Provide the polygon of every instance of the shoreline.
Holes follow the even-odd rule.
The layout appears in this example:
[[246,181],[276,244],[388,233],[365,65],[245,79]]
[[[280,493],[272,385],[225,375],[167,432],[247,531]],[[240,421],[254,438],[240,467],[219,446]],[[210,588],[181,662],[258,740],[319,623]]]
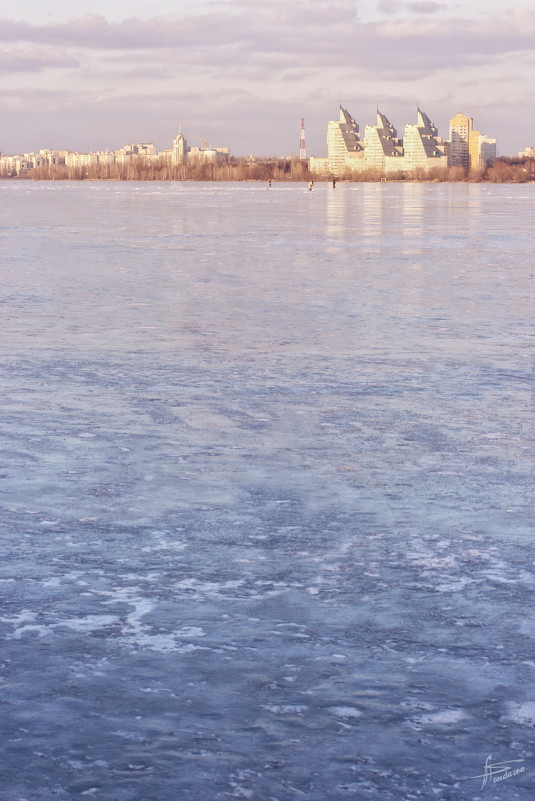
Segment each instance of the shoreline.
[[[308,179],[290,179],[218,178],[203,179],[195,178],[176,179],[168,178],[101,178],[95,177],[73,178],[47,178],[19,176],[0,176],[0,181],[7,182],[28,182],[71,183],[99,182],[112,183],[164,183],[168,184],[193,183],[240,183],[263,184],[268,183],[270,179],[272,184],[305,184],[309,183]],[[336,184],[372,184],[376,183],[401,184],[484,184],[488,185],[497,184],[535,184],[535,177],[519,180],[512,179],[494,180],[483,178],[474,178],[466,177],[461,179],[419,178],[408,177],[396,179],[376,179],[370,178],[352,179],[342,178],[336,179]],[[313,178],[314,184],[332,184],[332,179]]]

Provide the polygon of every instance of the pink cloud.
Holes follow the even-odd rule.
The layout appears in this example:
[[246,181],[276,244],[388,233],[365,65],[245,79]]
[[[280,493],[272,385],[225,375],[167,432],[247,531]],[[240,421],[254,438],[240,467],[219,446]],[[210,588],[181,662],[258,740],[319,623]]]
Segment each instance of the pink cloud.
[[59,48],[118,51],[174,51],[182,63],[201,64],[211,67],[230,63],[241,64],[246,71],[249,64],[267,59],[273,68],[326,65],[341,67],[381,66],[385,64],[402,67],[420,58],[422,74],[427,74],[443,62],[445,53],[455,64],[456,54],[492,55],[526,49],[535,46],[535,12],[523,6],[513,8],[505,18],[492,18],[480,23],[459,18],[429,19],[429,13],[443,5],[429,0],[416,0],[410,5],[428,17],[394,18],[384,22],[364,23],[357,18],[353,2],[340,2],[334,6],[321,2],[308,9],[307,4],[274,0],[262,7],[244,0],[234,0],[230,5],[208,13],[169,19],[156,17],[146,20],[132,18],[117,22],[108,22],[102,15],[88,14],[68,22],[37,25],[21,21],[5,20],[0,26],[0,39],[9,42],[25,42]]
[[443,3],[433,2],[433,0],[415,0],[414,2],[410,2],[406,4],[407,9],[415,13],[422,14],[432,14],[448,8],[448,6]]
[[6,73],[13,72],[38,72],[48,68],[78,67],[80,63],[78,59],[63,51],[49,48],[30,47],[0,50],[0,72]]

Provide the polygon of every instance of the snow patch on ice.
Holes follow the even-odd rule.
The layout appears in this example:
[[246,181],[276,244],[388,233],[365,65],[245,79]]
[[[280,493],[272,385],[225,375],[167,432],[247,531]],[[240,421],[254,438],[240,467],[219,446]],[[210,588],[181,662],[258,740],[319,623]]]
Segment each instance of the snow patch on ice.
[[125,636],[123,640],[128,647],[135,649],[144,649],[164,653],[178,652],[185,653],[197,650],[203,650],[203,647],[191,643],[183,644],[177,641],[178,633],[162,634],[152,634],[147,631],[141,631],[135,634]]
[[0,617],[1,621],[12,624],[14,631],[7,635],[5,639],[20,639],[23,635],[30,634],[34,634],[40,637],[44,637],[51,633],[51,628],[43,624],[38,624],[34,622],[37,617],[37,613],[33,611],[24,609],[17,614],[9,616]]
[[468,585],[472,583],[470,579],[463,577],[454,578],[450,576],[448,581],[445,581],[435,586],[435,591],[440,592],[458,592],[464,589]]
[[356,718],[361,717],[363,713],[359,710],[353,707],[345,706],[337,706],[333,707],[330,707],[328,711],[335,715],[339,717],[346,718]]
[[206,636],[205,632],[201,627],[195,626],[186,626],[178,630],[173,633],[175,637],[180,638],[191,638],[202,637]]
[[466,712],[461,709],[447,709],[418,716],[408,722],[412,727],[417,728],[428,726],[431,727],[454,725],[466,719]]
[[179,652],[185,653],[201,649],[201,646],[190,643],[184,643],[184,640],[197,639],[206,636],[204,630],[198,626],[185,626],[169,632],[155,631],[152,625],[143,622],[144,618],[156,608],[157,602],[142,595],[140,587],[134,586],[116,588],[109,598],[102,603],[106,605],[115,605],[122,602],[134,608],[125,617],[124,626],[118,640],[131,649],[145,649],[164,653]]
[[179,590],[194,592],[209,597],[214,598],[229,594],[225,591],[232,591],[244,585],[244,580],[232,580],[220,582],[206,581],[199,580],[195,578],[186,578],[176,583],[175,587]]
[[307,707],[303,705],[262,705],[262,708],[266,710],[275,714],[302,714],[307,711]]
[[0,616],[0,621],[12,623],[16,625],[22,623],[35,620],[37,613],[33,611],[27,609],[23,609],[18,613],[14,615]]
[[43,637],[48,636],[51,632],[51,628],[43,625],[25,625],[20,628],[15,630],[12,635],[8,635],[6,639],[20,639],[23,634],[34,633],[38,635],[36,636]]
[[526,727],[535,728],[535,701],[529,701],[520,703],[514,702],[508,703],[507,712],[505,717],[509,720]]
[[155,539],[153,544],[147,545],[141,548],[141,551],[145,553],[156,552],[168,550],[179,551],[183,550],[187,547],[187,543],[175,542],[170,542],[162,538]]
[[430,570],[436,569],[441,570],[447,568],[457,567],[457,560],[454,556],[438,557],[432,556],[431,553],[423,551],[421,552],[416,551],[407,553],[407,561],[416,567],[421,567]]
[[127,615],[126,620],[127,624],[133,628],[137,628],[141,625],[140,622],[142,618],[151,612],[156,605],[148,599],[143,597],[131,599],[127,603],[134,605],[134,611]]
[[110,625],[118,620],[117,616],[101,615],[89,615],[82,618],[74,618],[61,621],[53,625],[52,628],[60,627],[64,627],[81,632],[90,632]]

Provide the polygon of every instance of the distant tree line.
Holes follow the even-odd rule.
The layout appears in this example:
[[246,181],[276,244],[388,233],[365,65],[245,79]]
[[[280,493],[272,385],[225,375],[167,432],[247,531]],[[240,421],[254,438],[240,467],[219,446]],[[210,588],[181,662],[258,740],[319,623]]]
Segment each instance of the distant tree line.
[[[16,177],[34,180],[82,180],[157,181],[327,181],[334,180],[334,175],[311,175],[306,163],[296,158],[268,158],[262,159],[232,158],[227,161],[194,161],[180,165],[175,165],[165,160],[154,162],[140,157],[126,164],[115,163],[80,167],[61,165],[41,166],[30,169]],[[526,157],[518,158],[499,157],[490,165],[474,170],[468,170],[462,167],[450,167],[428,171],[422,170],[411,173],[393,173],[386,177],[378,171],[368,170],[356,175],[350,172],[341,173],[336,177],[337,181],[368,182],[393,181],[521,183],[535,181],[535,159]]]
[[262,159],[232,158],[227,161],[220,160],[210,161],[196,160],[176,165],[164,159],[157,161],[149,161],[141,156],[128,163],[99,164],[87,166],[48,165],[31,168],[19,177],[35,180],[77,180],[162,181],[266,181],[270,180],[283,181],[305,181],[311,179],[306,162],[297,159],[269,158]]

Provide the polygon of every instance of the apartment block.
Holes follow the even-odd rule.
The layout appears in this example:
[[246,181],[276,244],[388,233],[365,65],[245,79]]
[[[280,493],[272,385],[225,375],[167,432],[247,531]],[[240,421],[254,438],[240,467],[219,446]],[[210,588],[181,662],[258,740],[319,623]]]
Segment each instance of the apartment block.
[[225,147],[193,146],[189,147],[182,133],[181,131],[174,140],[171,152],[171,160],[172,164],[177,165],[183,164],[187,161],[206,161],[211,162],[228,159],[230,153],[229,148]]
[[66,167],[79,169],[105,165],[128,165],[140,158],[149,163],[156,163],[160,161],[166,161],[175,164],[183,164],[188,157],[198,160],[209,161],[227,160],[230,155],[229,147],[188,147],[184,136],[180,132],[173,142],[172,149],[158,152],[154,144],[147,142],[128,144],[116,151],[109,150],[86,153],[63,151],[40,150],[39,153],[28,153],[23,155],[5,156],[0,156],[0,176],[11,176],[18,175],[36,167],[65,165]]
[[173,145],[171,153],[171,160],[174,165],[179,165],[185,163],[187,158],[187,143],[182,133],[180,131],[177,137],[173,141]]
[[384,114],[377,110],[377,120],[375,126],[366,125],[364,143],[365,153],[364,157],[365,167],[372,170],[383,173],[389,173],[399,171],[403,168],[402,164],[403,156],[403,144],[397,136],[397,131]]
[[99,160],[98,153],[94,152],[86,153],[73,152],[67,154],[65,161],[66,166],[78,168],[96,166],[99,164]]
[[375,172],[382,175],[405,172],[409,173],[447,167],[447,147],[443,140],[438,137],[438,131],[427,115],[419,109],[416,123],[406,125],[404,140],[399,139],[395,127],[381,111],[377,111],[376,125],[366,125],[364,139],[360,140],[359,127],[348,111],[340,107],[340,116],[338,121],[328,122],[327,147],[328,154],[326,158],[318,158],[312,157],[309,161],[309,170],[315,174],[331,174],[337,177],[346,173],[357,175],[365,171]]
[[450,141],[449,166],[459,166],[467,168],[470,166],[469,144],[473,126],[473,119],[461,113],[457,113],[450,121]]
[[406,124],[403,141],[404,159],[404,170],[410,173],[418,171],[428,171],[435,168],[445,168],[449,165],[444,140],[438,137],[438,131],[427,115],[418,108],[416,124]]
[[490,139],[482,134],[478,131],[472,131],[470,135],[469,146],[469,163],[470,169],[478,169],[483,168],[494,161],[496,158],[496,139]]
[[477,169],[485,167],[496,158],[496,140],[488,137],[473,129],[473,119],[459,112],[450,121],[450,137],[449,166],[459,166],[469,169]]

